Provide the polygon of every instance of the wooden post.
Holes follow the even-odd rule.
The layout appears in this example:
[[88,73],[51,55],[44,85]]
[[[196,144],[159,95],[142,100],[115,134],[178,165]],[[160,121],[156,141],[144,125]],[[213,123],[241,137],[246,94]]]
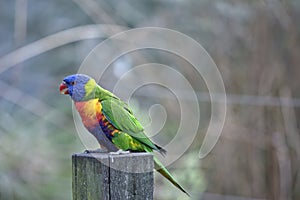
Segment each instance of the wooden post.
[[148,153],[134,153],[114,155],[107,153],[79,153],[72,156],[72,178],[73,200],[112,200],[116,199],[133,200],[153,200],[153,155]]

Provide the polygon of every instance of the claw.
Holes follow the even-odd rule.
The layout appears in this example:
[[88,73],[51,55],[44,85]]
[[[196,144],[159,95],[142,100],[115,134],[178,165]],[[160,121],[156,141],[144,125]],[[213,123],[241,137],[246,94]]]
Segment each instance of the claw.
[[115,155],[126,154],[130,153],[130,151],[126,151],[119,149],[118,151],[114,152],[110,152],[110,154]]
[[92,153],[105,153],[109,152],[105,149],[102,149],[98,148],[100,149],[90,150],[86,150],[83,152],[87,154]]
[[[114,152],[109,152],[110,155],[116,155],[125,154],[129,154],[130,152],[131,151],[126,151],[119,149],[118,151]],[[114,157],[111,157],[111,162],[114,162]]]

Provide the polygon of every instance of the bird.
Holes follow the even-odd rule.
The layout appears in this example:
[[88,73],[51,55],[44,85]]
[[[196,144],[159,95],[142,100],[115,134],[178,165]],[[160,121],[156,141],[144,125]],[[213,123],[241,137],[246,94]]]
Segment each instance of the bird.
[[[85,127],[98,141],[101,147],[105,147],[106,150],[110,152],[118,152],[122,153],[122,151],[137,152],[148,152],[153,154],[153,151],[156,151],[163,155],[166,155],[166,150],[160,146],[154,143],[148,138],[144,132],[144,128],[134,115],[130,107],[118,97],[111,92],[99,86],[95,80],[89,76],[84,74],[74,74],[65,77],[59,87],[60,93],[62,94],[69,95],[73,101]],[[154,156],[154,167],[157,171],[171,182],[177,188],[189,196],[190,195],[173,177],[160,161]]]

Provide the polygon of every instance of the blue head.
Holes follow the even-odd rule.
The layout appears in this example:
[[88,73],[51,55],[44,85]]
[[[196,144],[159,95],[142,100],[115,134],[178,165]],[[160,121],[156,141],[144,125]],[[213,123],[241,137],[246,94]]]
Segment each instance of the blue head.
[[64,78],[62,83],[60,85],[60,93],[63,94],[69,94],[73,100],[77,102],[87,100],[93,93],[97,84],[96,84],[95,80],[90,77],[86,75],[80,74],[73,74],[75,75],[71,75]]

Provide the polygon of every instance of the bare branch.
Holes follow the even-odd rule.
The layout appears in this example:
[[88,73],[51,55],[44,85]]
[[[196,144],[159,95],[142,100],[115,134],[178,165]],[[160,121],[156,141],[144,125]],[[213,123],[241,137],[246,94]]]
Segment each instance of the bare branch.
[[14,66],[28,59],[38,55],[55,48],[74,42],[87,39],[103,38],[108,37],[119,32],[121,30],[125,30],[128,28],[124,27],[115,25],[87,25],[65,30],[46,37],[18,49],[0,58],[0,73],[1,73]]

